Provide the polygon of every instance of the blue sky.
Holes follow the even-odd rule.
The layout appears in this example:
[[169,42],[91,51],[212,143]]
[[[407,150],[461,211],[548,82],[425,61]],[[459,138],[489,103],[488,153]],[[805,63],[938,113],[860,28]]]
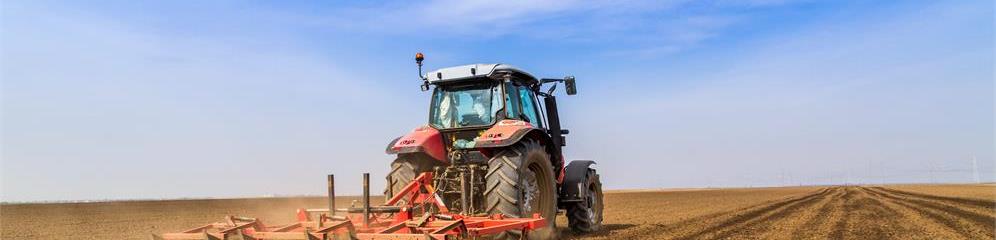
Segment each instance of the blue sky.
[[324,174],[336,173],[343,193],[359,193],[360,172],[371,172],[378,187],[392,158],[382,153],[388,141],[425,122],[429,94],[419,91],[412,54],[425,51],[427,69],[470,63],[500,62],[513,64],[545,77],[577,76],[580,95],[559,98],[568,135],[567,157],[595,159],[608,189],[725,186],[733,187],[856,182],[972,182],[972,155],[976,155],[982,181],[994,181],[994,13],[992,1],[864,1],[718,0],[714,1],[547,1],[314,2],[173,1],[163,2],[108,1],[86,2],[10,1],[1,3],[2,149],[0,197],[4,201],[162,198],[321,194]]

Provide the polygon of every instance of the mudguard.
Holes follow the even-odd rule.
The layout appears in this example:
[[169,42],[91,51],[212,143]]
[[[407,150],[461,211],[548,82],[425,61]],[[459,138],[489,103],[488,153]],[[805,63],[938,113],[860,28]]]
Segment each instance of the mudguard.
[[[486,130],[474,139],[470,148],[492,148],[509,146],[517,143],[525,137],[529,135],[533,135],[538,136],[539,140],[549,147],[552,145],[551,140],[545,130],[535,127],[530,123],[525,121],[512,119],[506,119],[499,122],[492,127]],[[557,179],[558,184],[563,183],[564,171],[563,156],[559,152],[559,148],[548,149],[551,153],[552,163]]]
[[397,154],[422,152],[431,157],[439,161],[448,162],[446,156],[446,151],[443,145],[442,137],[439,131],[427,125],[422,125],[406,135],[395,139],[389,144],[386,150],[386,154]]
[[528,122],[517,120],[508,120],[502,120],[490,128],[486,130],[479,136],[475,138],[473,147],[478,148],[503,147],[512,145],[520,141],[525,135],[534,130],[541,131]]
[[590,160],[573,160],[566,167],[566,175],[560,189],[560,202],[573,202],[580,201],[586,197],[581,195],[585,192],[581,190],[587,186],[583,185],[587,182],[587,174],[591,165],[596,163]]

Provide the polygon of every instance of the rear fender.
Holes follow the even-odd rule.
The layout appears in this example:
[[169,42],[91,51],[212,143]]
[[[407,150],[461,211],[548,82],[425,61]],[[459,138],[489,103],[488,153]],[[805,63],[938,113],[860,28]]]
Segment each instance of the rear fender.
[[564,159],[558,148],[554,147],[549,135],[545,130],[534,127],[531,123],[519,120],[510,119],[500,121],[492,127],[486,130],[479,136],[474,139],[474,148],[497,148],[510,146],[519,142],[524,138],[529,138],[541,141],[543,145],[547,147],[547,151],[551,157],[551,163],[554,169],[558,184],[563,182],[564,172]]
[[389,144],[386,150],[386,154],[398,154],[422,152],[434,159],[448,164],[448,162],[445,149],[443,145],[442,137],[439,131],[427,125],[425,125],[414,129],[413,131],[405,135],[395,139]]
[[562,186],[561,184],[559,201],[563,203],[580,201],[586,197],[582,195],[586,192],[581,190],[586,187],[588,172],[588,170],[595,171],[589,167],[596,162],[589,160],[573,160],[565,168],[566,175],[563,180]]
[[534,130],[543,131],[536,128],[531,124],[527,122],[519,120],[503,120],[486,130],[474,139],[474,148],[489,148],[510,146],[518,142],[530,132]]

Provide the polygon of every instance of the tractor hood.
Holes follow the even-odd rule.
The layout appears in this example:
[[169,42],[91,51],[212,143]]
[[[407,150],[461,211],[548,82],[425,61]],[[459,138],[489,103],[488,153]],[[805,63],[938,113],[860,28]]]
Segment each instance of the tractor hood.
[[429,72],[425,77],[431,84],[445,83],[482,77],[490,77],[497,73],[505,72],[514,74],[521,78],[528,80],[536,81],[535,77],[525,71],[510,65],[504,64],[469,64],[471,65],[466,65],[444,68]]

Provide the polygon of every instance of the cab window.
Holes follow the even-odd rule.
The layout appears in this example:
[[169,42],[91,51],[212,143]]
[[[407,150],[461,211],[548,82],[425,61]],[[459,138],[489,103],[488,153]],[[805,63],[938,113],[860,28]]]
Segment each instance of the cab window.
[[542,127],[542,123],[539,117],[536,105],[535,99],[535,94],[527,87],[519,86],[517,88],[519,92],[518,96],[521,103],[521,107],[522,115],[528,119],[523,119],[531,123],[537,127]]
[[512,119],[521,119],[520,116],[521,111],[520,108],[520,103],[518,95],[518,87],[511,83],[506,83],[505,88],[507,93],[505,101],[506,101],[506,114],[507,118]]

